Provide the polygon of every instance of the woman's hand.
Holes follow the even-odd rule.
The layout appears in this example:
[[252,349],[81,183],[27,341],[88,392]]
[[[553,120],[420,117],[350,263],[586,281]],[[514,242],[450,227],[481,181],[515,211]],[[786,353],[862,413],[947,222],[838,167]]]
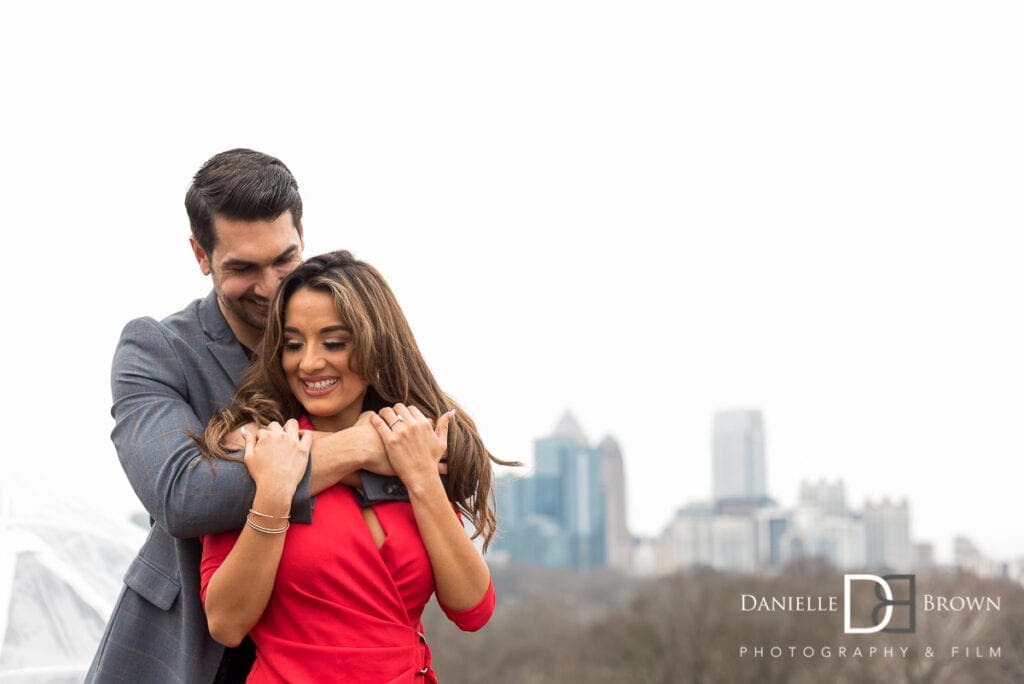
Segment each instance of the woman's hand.
[[371,417],[371,423],[383,441],[388,460],[395,473],[410,490],[425,483],[439,482],[438,477],[439,463],[446,454],[448,427],[456,411],[448,411],[440,417],[436,426],[417,408],[399,403],[392,407],[385,407]]
[[306,471],[312,437],[311,432],[299,430],[297,421],[292,419],[287,421],[283,427],[275,421],[266,428],[259,429],[254,435],[249,429],[243,428],[241,432],[244,439],[244,462],[259,491],[268,494],[278,494],[290,500]]
[[209,631],[215,640],[227,646],[236,646],[259,620],[269,602],[285,541],[291,502],[298,484],[305,475],[313,433],[299,430],[297,420],[288,420],[283,427],[275,421],[266,428],[253,430],[248,425],[239,430],[244,440],[244,462],[257,487],[246,525],[241,531],[227,555],[210,577],[204,601]]
[[407,489],[419,532],[430,559],[438,602],[448,610],[463,611],[477,607],[487,597],[490,583],[490,575],[486,564],[470,540],[449,500],[438,474],[438,465],[446,453],[448,430],[455,411],[445,412],[434,425],[415,407],[397,404],[392,408],[384,408],[370,419],[380,435],[392,467]]

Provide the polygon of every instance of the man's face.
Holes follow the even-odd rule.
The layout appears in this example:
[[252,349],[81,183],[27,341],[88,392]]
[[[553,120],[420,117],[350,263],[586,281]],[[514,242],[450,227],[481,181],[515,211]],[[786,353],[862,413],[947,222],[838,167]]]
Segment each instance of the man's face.
[[247,347],[254,348],[265,326],[270,298],[280,281],[301,263],[303,243],[300,233],[293,224],[290,211],[286,211],[276,219],[248,221],[231,219],[214,215],[213,226],[216,239],[212,253],[208,254],[192,239],[192,247],[202,272],[212,277],[220,308],[236,337]]

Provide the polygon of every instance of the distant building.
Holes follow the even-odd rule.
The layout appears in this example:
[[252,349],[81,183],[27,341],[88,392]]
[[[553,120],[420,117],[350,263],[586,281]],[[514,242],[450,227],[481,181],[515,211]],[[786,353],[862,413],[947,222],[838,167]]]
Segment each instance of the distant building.
[[683,568],[698,565],[712,566],[714,559],[713,523],[716,513],[711,505],[703,503],[694,503],[677,511],[657,540],[655,569],[658,574],[667,574]]
[[606,565],[625,572],[630,570],[633,542],[626,523],[626,496],[624,466],[621,450],[616,440],[609,436],[604,438],[597,447],[601,455],[602,479],[605,491],[606,528],[605,533]]
[[775,506],[760,509],[755,514],[755,522],[757,557],[758,567],[764,568],[775,567],[784,564],[784,552],[783,545],[786,540],[786,534],[792,525],[791,516],[785,511]]
[[765,438],[761,412],[756,410],[731,410],[718,412],[714,416],[712,446],[712,492],[715,503],[731,500],[757,500],[766,498]]
[[713,420],[712,437],[712,502],[692,504],[678,511],[663,531],[657,543],[656,564],[657,572],[666,573],[690,566],[705,565],[724,570],[749,572],[771,560],[781,532],[778,522],[772,523],[765,518],[765,511],[774,507],[774,503],[767,495],[765,477],[765,443],[763,423],[760,410],[731,410],[716,413]]
[[984,560],[984,556],[971,539],[965,536],[955,536],[953,544],[953,555],[954,565],[961,569],[969,569],[975,566],[980,562]]
[[711,505],[698,503],[679,510],[664,530],[657,543],[655,568],[658,574],[666,574],[691,566],[704,565],[723,570],[746,572],[753,571],[758,565],[757,527],[754,518],[746,515],[720,515]]
[[879,503],[866,502],[863,514],[866,546],[866,563],[869,568],[897,571],[907,571],[913,566],[909,503],[905,498],[896,504],[887,498]]
[[1004,574],[1006,578],[1019,584],[1024,584],[1024,558],[1018,557],[1005,562],[1004,566],[1005,570]]
[[757,559],[756,530],[753,518],[746,516],[717,515],[713,520],[712,533],[713,542],[712,567],[722,570],[745,572],[751,572],[756,569]]
[[535,469],[530,476],[504,482],[499,502],[499,517],[504,531],[494,544],[496,555],[515,562],[552,567],[568,567],[579,570],[610,566],[629,570],[631,543],[625,520],[626,500],[621,450],[613,439],[605,438],[597,448],[591,446],[574,416],[567,411],[551,434],[534,441]]
[[960,571],[972,572],[981,577],[988,577],[1003,576],[1008,574],[1002,564],[995,562],[984,554],[971,539],[965,536],[956,536],[953,541],[953,565]]
[[840,517],[848,515],[849,511],[847,507],[845,486],[842,480],[831,482],[822,479],[816,482],[812,482],[805,480],[801,482],[798,502],[801,506],[817,508],[825,515]]
[[925,542],[913,543],[912,561],[914,569],[926,569],[935,566],[935,556],[933,544]]
[[775,516],[785,520],[785,524],[780,526],[781,533],[777,541],[778,547],[773,556],[777,564],[784,564],[803,558],[820,558],[839,568],[855,568],[864,566],[866,555],[864,522],[857,516],[851,515],[846,502],[845,484],[840,480],[830,482],[823,479],[816,482],[801,481],[797,507]]
[[836,568],[863,568],[866,560],[866,535],[863,521],[851,515],[838,515],[826,514],[823,509],[813,505],[802,505],[788,513],[788,525],[779,542],[779,560],[783,564],[803,558],[818,558],[826,560]]

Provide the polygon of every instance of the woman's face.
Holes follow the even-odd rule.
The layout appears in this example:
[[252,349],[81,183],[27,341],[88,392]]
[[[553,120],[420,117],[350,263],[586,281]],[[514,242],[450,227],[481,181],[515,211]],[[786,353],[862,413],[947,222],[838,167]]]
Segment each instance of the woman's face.
[[334,431],[351,427],[360,414],[368,383],[350,368],[352,331],[341,318],[330,295],[321,291],[304,288],[295,292],[286,304],[284,315],[284,336],[281,357],[282,368],[291,390],[303,406],[317,430]]

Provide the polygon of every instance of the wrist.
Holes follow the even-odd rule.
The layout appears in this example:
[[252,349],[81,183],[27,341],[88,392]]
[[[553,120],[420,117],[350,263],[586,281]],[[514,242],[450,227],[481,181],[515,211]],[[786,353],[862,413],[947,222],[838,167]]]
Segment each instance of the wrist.
[[290,525],[289,515],[280,516],[272,515],[258,511],[254,508],[250,508],[246,520],[246,525],[251,528],[264,534],[274,535],[283,534],[289,529]]
[[362,448],[354,428],[350,428],[333,433],[316,433],[310,455],[339,477],[354,473],[363,468],[371,462],[365,448]]
[[257,490],[252,505],[252,509],[271,516],[285,516],[290,515],[290,511],[295,492],[295,487],[283,487],[279,485],[270,485],[262,487],[257,483]]
[[411,501],[415,499],[421,499],[441,497],[447,499],[447,495],[442,481],[436,472],[432,473],[426,473],[420,476],[413,478],[409,478],[409,481],[403,481]]

